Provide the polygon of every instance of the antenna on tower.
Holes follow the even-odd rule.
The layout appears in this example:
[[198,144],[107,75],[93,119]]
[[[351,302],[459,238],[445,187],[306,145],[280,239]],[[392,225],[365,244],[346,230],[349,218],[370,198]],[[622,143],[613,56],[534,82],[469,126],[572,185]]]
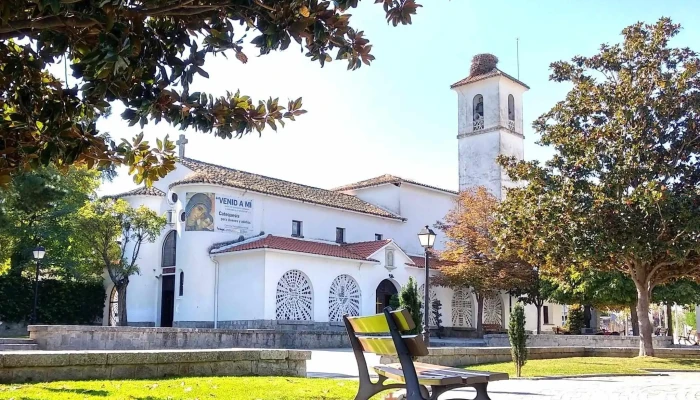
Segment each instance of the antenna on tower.
[[519,70],[519,37],[516,37],[516,54],[517,72],[517,78],[520,79]]

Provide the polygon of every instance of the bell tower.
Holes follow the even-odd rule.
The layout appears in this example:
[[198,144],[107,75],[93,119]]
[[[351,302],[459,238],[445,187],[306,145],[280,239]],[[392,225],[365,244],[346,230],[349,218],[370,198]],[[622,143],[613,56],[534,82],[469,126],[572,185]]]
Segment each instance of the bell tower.
[[504,195],[504,189],[512,185],[504,170],[497,164],[496,159],[499,155],[512,156],[520,160],[524,158],[523,113],[522,96],[529,88],[526,84],[497,68],[498,58],[491,54],[478,54],[473,58],[469,76],[450,86],[458,95],[458,133],[459,183],[460,191],[475,186],[486,186],[497,198],[502,199]]

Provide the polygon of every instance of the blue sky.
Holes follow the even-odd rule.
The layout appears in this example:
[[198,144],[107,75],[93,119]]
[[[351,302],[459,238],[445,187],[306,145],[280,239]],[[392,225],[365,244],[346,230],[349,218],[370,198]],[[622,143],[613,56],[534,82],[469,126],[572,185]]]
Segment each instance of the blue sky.
[[[352,11],[351,26],[365,31],[373,46],[373,53],[377,59],[372,65],[350,73],[343,61],[335,61],[322,68],[302,55],[298,47],[292,46],[285,52],[257,58],[254,47],[245,48],[251,62],[243,66],[234,58],[213,57],[205,66],[211,78],[196,81],[195,89],[219,95],[238,89],[256,99],[265,99],[271,95],[283,101],[301,96],[309,113],[276,132],[267,129],[260,137],[255,133],[238,140],[222,140],[207,134],[187,131],[187,156],[234,168],[315,186],[328,188],[388,173],[446,188],[457,189],[457,100],[449,85],[468,75],[473,54],[488,52],[500,57],[499,68],[516,76],[516,38],[520,38],[520,78],[532,88],[524,96],[525,159],[548,159],[552,151],[537,145],[531,122],[565,96],[568,86],[548,81],[550,63],[580,55],[593,55],[601,43],[618,43],[622,28],[638,21],[653,22],[666,15],[684,27],[674,44],[700,50],[700,2],[688,0],[662,1],[525,1],[419,0],[424,6],[414,18],[413,25],[394,28],[386,24],[382,8],[369,0],[364,0],[358,9]],[[99,124],[116,137],[132,137],[141,130],[120,121],[121,105],[115,105],[113,116]],[[120,177],[100,188],[100,194],[121,192],[135,187],[126,170],[120,168]],[[175,137],[182,132],[162,123],[144,128],[148,140],[168,134]]]

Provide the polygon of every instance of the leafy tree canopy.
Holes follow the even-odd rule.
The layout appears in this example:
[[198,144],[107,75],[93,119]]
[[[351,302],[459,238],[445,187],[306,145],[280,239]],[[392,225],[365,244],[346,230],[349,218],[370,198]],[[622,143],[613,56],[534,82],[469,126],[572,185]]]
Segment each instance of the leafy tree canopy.
[[503,209],[503,217],[508,227],[501,235],[520,238],[523,255],[543,260],[548,268],[559,270],[574,265],[583,269],[618,270],[630,276],[635,284],[643,345],[639,355],[653,355],[648,309],[652,288],[681,277],[700,278],[700,107],[700,60],[697,53],[687,48],[671,48],[668,42],[679,33],[681,27],[664,18],[653,24],[638,23],[623,29],[623,43],[601,46],[599,53],[590,57],[578,56],[569,61],[553,62],[551,80],[570,83],[572,87],[566,98],[536,120],[532,126],[540,136],[540,143],[554,148],[556,155],[544,164],[501,159],[512,179],[526,181],[527,185],[509,191]]
[[95,272],[94,265],[91,260],[92,249],[79,233],[82,228],[75,224],[75,217],[78,210],[95,195],[95,191],[100,183],[99,173],[95,170],[89,170],[83,167],[72,167],[60,172],[54,165],[15,175],[7,186],[0,191],[0,263],[18,273],[32,265],[32,250],[39,245],[46,247],[46,255],[42,263],[46,272],[50,271],[54,275],[66,275],[71,276],[90,275]]
[[[196,76],[209,77],[204,67],[207,57],[216,54],[233,54],[243,64],[249,58],[242,50],[247,40],[263,55],[288,49],[293,41],[299,44],[307,57],[323,65],[334,58],[345,60],[350,70],[372,62],[371,46],[362,31],[351,28],[349,9],[357,7],[360,0],[317,1],[312,0],[4,0],[0,3],[0,132],[0,184],[8,184],[11,175],[23,170],[49,164],[66,165],[81,163],[106,169],[122,163],[131,166],[136,182],[149,184],[174,168],[173,143],[166,138],[153,146],[138,136],[131,142],[116,143],[96,128],[96,121],[110,112],[110,102],[120,101],[126,108],[121,117],[132,125],[164,120],[175,127],[210,133],[222,138],[239,137],[253,131],[261,132],[266,125],[273,129],[304,113],[301,99],[291,100],[284,107],[276,98],[256,102],[244,94],[227,92],[225,96],[190,91]],[[419,5],[413,0],[374,0],[383,5],[387,20],[394,25],[409,24]],[[67,88],[45,69],[65,57],[71,65],[72,74],[81,85]]]

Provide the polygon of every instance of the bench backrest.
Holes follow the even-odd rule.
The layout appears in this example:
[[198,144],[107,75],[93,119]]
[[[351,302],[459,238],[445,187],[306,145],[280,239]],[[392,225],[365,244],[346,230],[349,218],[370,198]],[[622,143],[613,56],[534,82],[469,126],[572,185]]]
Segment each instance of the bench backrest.
[[[353,336],[363,351],[383,355],[392,355],[397,356],[403,354],[410,356],[428,356],[428,350],[421,335],[402,335],[400,333],[413,330],[416,326],[409,312],[405,309],[392,311],[388,308],[385,313],[368,316],[356,317],[345,317],[346,327],[352,343]],[[393,333],[398,334],[398,341],[393,337]]]

